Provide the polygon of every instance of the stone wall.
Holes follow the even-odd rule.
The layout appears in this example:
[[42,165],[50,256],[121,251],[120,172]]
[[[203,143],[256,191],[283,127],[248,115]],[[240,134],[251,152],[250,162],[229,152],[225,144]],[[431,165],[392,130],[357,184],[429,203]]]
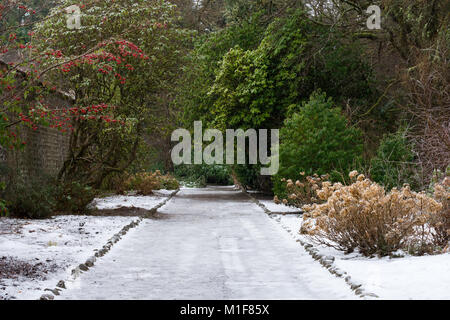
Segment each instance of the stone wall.
[[68,151],[69,133],[64,134],[56,129],[41,126],[35,131],[25,127],[22,131],[21,136],[27,145],[22,150],[6,151],[6,166],[16,172],[21,172],[28,176],[36,176],[45,175],[56,176],[65,161]]
[[[69,132],[63,133],[57,129],[38,125],[37,131],[25,126],[18,127],[18,133],[21,139],[26,144],[22,150],[11,150],[4,148],[0,151],[0,165],[6,166],[7,172],[24,174],[25,176],[38,177],[43,175],[56,177],[63,164],[67,157],[68,153],[70,134]],[[70,100],[57,92],[55,95],[46,99],[45,103],[49,105],[53,108],[66,108],[71,106]]]
[[[7,167],[6,170],[0,170],[0,180],[3,180],[1,174],[6,172],[17,173],[19,172],[31,177],[45,175],[56,176],[63,164],[67,156],[68,152],[70,133],[63,133],[56,129],[42,126],[38,126],[37,131],[24,126],[20,126],[19,135],[26,144],[22,150],[11,150],[0,147],[0,169]],[[62,91],[57,91],[52,95],[43,100],[44,104],[56,109],[69,108],[73,103],[73,97]],[[18,63],[24,59],[19,53],[11,51],[6,54],[0,55],[0,69],[7,70],[9,63]],[[17,76],[20,80],[26,77],[26,69],[19,67]]]

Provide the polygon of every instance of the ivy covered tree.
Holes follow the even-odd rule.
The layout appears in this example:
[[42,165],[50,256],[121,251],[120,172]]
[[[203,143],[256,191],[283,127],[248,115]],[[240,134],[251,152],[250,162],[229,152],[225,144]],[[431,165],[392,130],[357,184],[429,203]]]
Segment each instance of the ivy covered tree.
[[196,38],[194,48],[189,54],[189,63],[184,71],[183,76],[179,79],[178,86],[177,104],[183,112],[184,125],[188,126],[192,126],[194,121],[202,120],[206,123],[211,123],[214,119],[214,115],[210,112],[210,108],[214,101],[212,96],[208,95],[224,56],[229,50],[237,46],[245,50],[256,49],[264,36],[264,31],[267,25],[263,23],[261,13],[255,12],[250,19],[239,24],[234,24],[226,28],[212,32],[201,34]]
[[322,88],[338,102],[355,104],[370,98],[371,69],[362,56],[357,46],[347,42],[342,35],[327,32],[325,28],[313,24],[305,12],[301,8],[285,18],[276,20],[267,28],[264,38],[255,50],[244,50],[238,47],[232,49],[224,56],[209,94],[212,100],[211,112],[214,116],[214,126],[223,129],[225,125],[236,127],[270,128],[279,126],[283,121],[289,106],[307,99],[313,91]]

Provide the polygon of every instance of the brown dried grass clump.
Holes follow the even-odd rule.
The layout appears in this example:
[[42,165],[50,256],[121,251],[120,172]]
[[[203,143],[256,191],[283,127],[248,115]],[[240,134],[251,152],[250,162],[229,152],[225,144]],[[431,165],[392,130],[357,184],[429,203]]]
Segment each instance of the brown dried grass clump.
[[276,195],[274,198],[274,202],[278,204],[282,203],[288,205],[292,205],[301,208],[303,205],[318,202],[317,191],[321,189],[324,182],[325,185],[332,184],[328,181],[329,179],[329,175],[323,175],[319,177],[316,173],[312,176],[305,176],[305,172],[301,172],[300,175],[302,177],[294,182],[290,179],[281,178],[281,182],[286,183],[286,191],[289,196],[285,199],[280,200]]
[[399,190],[395,188],[386,193],[384,188],[354,171],[350,173],[350,178],[354,181],[351,185],[345,186],[341,184],[322,183],[322,188],[317,191],[317,197],[325,203],[303,206],[304,213],[304,221],[301,228],[301,233],[309,235],[316,242],[330,246],[350,253],[357,248],[364,255],[388,255],[400,249],[416,254],[422,254],[437,251],[437,245],[443,246],[443,241],[437,242],[438,235],[446,226],[448,215],[448,203],[440,202],[443,196],[448,202],[449,192],[448,187],[436,187],[436,191],[440,196],[434,199],[423,192],[413,192],[407,184]]
[[450,236],[450,178],[446,177],[442,183],[435,185],[434,198],[442,204],[442,209],[437,215],[433,216],[430,222],[435,231],[434,238],[436,244],[442,247],[449,248]]
[[132,175],[126,180],[125,185],[125,190],[133,190],[142,195],[152,195],[154,190],[164,189],[173,190],[179,188],[179,183],[172,175],[168,174],[163,175],[158,169],[154,172],[142,172]]

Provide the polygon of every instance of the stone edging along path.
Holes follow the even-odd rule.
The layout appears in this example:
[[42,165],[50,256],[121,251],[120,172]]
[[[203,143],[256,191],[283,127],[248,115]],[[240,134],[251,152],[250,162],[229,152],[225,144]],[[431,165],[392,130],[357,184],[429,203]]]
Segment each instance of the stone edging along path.
[[[166,204],[169,200],[178,193],[180,189],[178,189],[173,192],[162,202],[150,210],[143,216],[138,217],[137,219],[126,225],[117,233],[109,239],[107,243],[100,249],[96,251],[94,255],[90,257],[83,263],[71,270],[71,275],[69,280],[73,281],[79,277],[82,272],[88,271],[90,267],[94,266],[97,259],[105,255],[112,247],[116,243],[131,229],[137,227],[143,219],[153,216],[159,208]],[[61,290],[66,289],[65,280],[61,280],[56,284],[56,288],[52,289],[47,289],[43,290],[50,293],[41,294],[40,300],[53,300],[55,295],[60,295]]]
[[[356,295],[362,298],[379,298],[376,294],[368,292],[362,287],[362,284],[352,280],[351,276],[344,271],[338,268],[334,263],[336,257],[321,255],[319,252],[319,250],[309,243],[307,243],[299,239],[295,240],[302,245],[312,258],[316,260],[333,275],[340,278],[344,278],[345,282],[349,285]],[[273,214],[276,214],[267,209],[268,208],[244,189],[240,188],[242,192],[246,194],[253,202],[263,209],[265,213],[269,215],[269,217],[273,218]],[[285,230],[292,234],[291,231],[282,226]]]

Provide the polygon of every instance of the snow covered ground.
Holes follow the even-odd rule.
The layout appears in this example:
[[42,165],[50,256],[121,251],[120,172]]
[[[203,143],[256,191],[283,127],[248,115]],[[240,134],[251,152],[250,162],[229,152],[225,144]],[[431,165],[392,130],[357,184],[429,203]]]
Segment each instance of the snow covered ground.
[[[68,287],[56,299],[359,299],[343,280],[332,275],[308,254],[296,240],[308,241],[305,237],[298,234],[302,215],[292,213],[292,208],[273,204],[268,200],[260,200],[273,212],[287,212],[292,214],[274,214],[270,216],[241,192],[232,187],[209,187],[200,189],[182,188],[179,194],[160,209],[156,219],[146,219],[114,245],[109,253],[97,261],[95,265],[72,282],[67,283]],[[0,299],[38,299],[45,288],[54,288],[57,281],[68,278],[70,270],[86,260],[124,226],[138,218],[130,216],[59,216],[50,220],[0,219]],[[327,247],[317,246],[321,254],[335,256],[334,265],[351,276],[353,282],[361,283],[365,291],[373,293],[384,299],[450,299],[450,254],[434,256],[395,258],[366,258],[356,253],[348,255]],[[163,190],[151,197],[131,196],[114,196],[95,200],[95,206],[100,209],[136,208],[151,209],[166,199],[171,192]]]
[[[38,299],[45,288],[54,288],[57,282],[68,277],[70,270],[77,266],[95,253],[94,250],[101,248],[110,238],[131,222],[137,220],[137,217],[129,216],[75,216],[67,215],[45,220],[31,220],[0,218],[0,299]],[[174,191],[160,190],[153,196],[113,196],[101,199],[95,199],[93,206],[99,209],[112,209],[132,207],[150,210],[165,200]]]
[[133,229],[87,272],[82,274],[54,299],[239,299],[358,299],[343,279],[334,277],[307,253],[285,230],[244,194],[232,187],[216,187],[183,189],[169,202],[159,210],[158,219],[146,219],[137,227]]
[[96,198],[91,205],[100,210],[109,209],[116,209],[124,207],[131,208],[139,208],[149,210],[153,208],[163,201],[168,196],[175,191],[173,190],[158,190],[153,192],[156,194],[152,196],[134,196],[116,195],[108,197],[102,198]]
[[45,288],[53,288],[59,280],[66,278],[68,270],[83,262],[94,253],[94,249],[101,247],[112,236],[116,233],[125,225],[136,219],[136,217],[101,217],[79,216],[59,216],[53,219],[39,220],[29,220],[0,218],[0,258],[7,257],[32,265],[35,269],[37,264],[45,272],[29,277],[18,274],[18,278],[6,279],[0,275],[0,299],[38,299]]
[[[450,253],[432,256],[424,256],[418,257],[410,256],[406,256],[402,258],[366,258],[357,253],[350,254],[346,255],[341,252],[329,247],[315,245],[321,255],[330,255],[335,257],[335,265],[340,269],[347,272],[354,281],[361,283],[364,289],[377,295],[382,299],[450,299]],[[277,221],[291,233],[295,239],[300,239],[307,242],[307,238],[298,234],[301,223],[301,215],[273,215],[272,217]]]

